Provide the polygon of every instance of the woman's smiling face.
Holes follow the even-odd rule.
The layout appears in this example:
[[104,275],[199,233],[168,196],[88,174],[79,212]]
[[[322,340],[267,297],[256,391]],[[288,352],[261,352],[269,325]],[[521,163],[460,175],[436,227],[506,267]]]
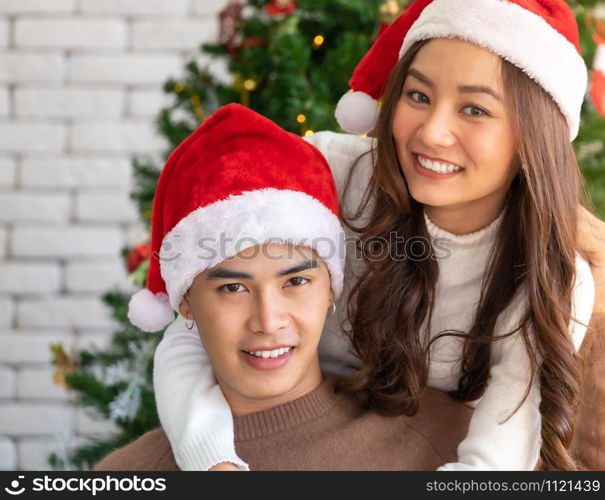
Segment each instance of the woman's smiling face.
[[501,209],[513,177],[515,145],[513,128],[508,115],[501,78],[501,61],[498,56],[476,45],[457,39],[435,39],[426,43],[419,51],[410,67],[393,117],[392,128],[400,164],[412,197],[424,205],[428,214],[453,210],[460,214],[490,213],[495,217]]

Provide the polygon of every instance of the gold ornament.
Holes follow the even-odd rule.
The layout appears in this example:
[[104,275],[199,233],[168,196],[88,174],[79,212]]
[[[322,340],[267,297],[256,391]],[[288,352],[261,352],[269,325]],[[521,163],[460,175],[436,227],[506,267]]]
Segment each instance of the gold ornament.
[[57,367],[53,375],[53,379],[54,383],[62,386],[67,389],[71,389],[71,387],[66,380],[66,375],[77,372],[78,364],[76,360],[65,353],[62,344],[59,343],[50,345],[53,358],[52,363]]
[[203,123],[206,120],[207,116],[205,112],[201,103],[201,101],[198,95],[193,95],[191,98],[192,104],[196,117],[197,118],[199,123]]
[[386,0],[379,8],[380,17],[382,22],[389,24],[393,22],[405,9],[406,5],[410,3],[409,0]]

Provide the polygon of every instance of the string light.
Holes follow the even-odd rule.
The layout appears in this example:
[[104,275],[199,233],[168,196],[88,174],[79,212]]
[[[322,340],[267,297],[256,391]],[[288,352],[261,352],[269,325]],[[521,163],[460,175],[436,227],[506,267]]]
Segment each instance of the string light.
[[306,120],[306,116],[303,114],[299,114],[296,119],[298,123],[304,123]]
[[309,129],[310,130],[307,130],[304,134],[304,136],[309,136],[314,134],[314,131]]
[[256,81],[252,79],[248,79],[246,80],[245,80],[243,85],[245,90],[252,91],[253,91],[257,88],[257,84],[258,85]]
[[324,43],[325,39],[322,35],[316,35],[313,40],[313,43],[314,47],[318,48],[319,47]]

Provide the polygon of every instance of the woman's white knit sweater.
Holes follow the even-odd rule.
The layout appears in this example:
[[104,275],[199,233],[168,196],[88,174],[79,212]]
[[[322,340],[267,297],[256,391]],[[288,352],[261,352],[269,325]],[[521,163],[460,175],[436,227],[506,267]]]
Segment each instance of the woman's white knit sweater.
[[[154,383],[160,420],[171,442],[177,464],[184,470],[205,470],[222,461],[231,461],[245,470],[248,466],[237,457],[233,441],[233,427],[231,413],[214,378],[211,368],[196,331],[185,329],[183,317],[179,317],[168,329],[156,352],[154,370]],[[445,464],[438,470],[531,470],[536,466],[539,454],[541,417],[539,411],[540,395],[538,381],[534,380],[526,401],[510,419],[506,419],[522,400],[531,377],[529,358],[520,333],[492,343],[490,375],[487,389],[481,398],[473,404],[475,408],[467,436],[458,447],[458,462]],[[430,332],[421,332],[425,341],[445,330],[470,331],[479,301],[482,281],[491,248],[502,220],[502,214],[485,228],[470,234],[454,235],[436,226],[425,216],[430,236],[446,257],[439,260],[439,279]],[[372,168],[371,139],[322,131],[308,138],[325,156],[332,169],[345,210],[355,210],[364,192]],[[346,319],[346,297],[364,264],[348,255],[345,290],[338,304],[336,314],[328,317],[320,346],[323,371],[345,372],[359,367],[359,361],[350,352],[348,342],[340,330],[340,323]],[[444,337],[432,344],[428,385],[443,390],[455,390],[459,379],[463,340],[455,337]],[[576,279],[572,308],[574,320],[570,325],[570,335],[577,350],[582,342],[594,303],[594,285],[588,264],[578,255],[576,259]],[[498,335],[515,330],[524,309],[524,297],[520,293],[498,320],[494,334]],[[344,185],[351,168],[355,168],[352,183],[346,198],[342,198]]]

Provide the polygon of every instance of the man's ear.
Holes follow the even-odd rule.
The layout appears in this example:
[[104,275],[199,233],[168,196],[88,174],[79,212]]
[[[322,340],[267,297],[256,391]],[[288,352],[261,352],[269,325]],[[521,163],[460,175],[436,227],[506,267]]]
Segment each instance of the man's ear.
[[191,305],[188,297],[186,293],[182,299],[180,304],[179,305],[179,312],[181,315],[187,319],[192,319],[193,317]]

